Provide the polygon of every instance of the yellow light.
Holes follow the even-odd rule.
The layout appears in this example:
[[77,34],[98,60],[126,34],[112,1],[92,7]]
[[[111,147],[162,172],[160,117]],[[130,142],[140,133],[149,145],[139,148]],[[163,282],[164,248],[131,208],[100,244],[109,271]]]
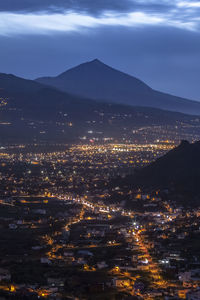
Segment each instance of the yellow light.
[[15,286],[11,285],[10,290],[10,292],[15,292],[16,290]]

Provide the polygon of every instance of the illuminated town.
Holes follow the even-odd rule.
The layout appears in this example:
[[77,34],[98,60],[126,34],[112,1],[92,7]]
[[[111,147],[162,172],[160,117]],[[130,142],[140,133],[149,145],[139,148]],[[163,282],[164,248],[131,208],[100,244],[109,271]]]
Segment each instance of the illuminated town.
[[200,0],[0,0],[0,300],[200,300],[200,74]]
[[151,193],[136,189],[121,188],[112,182],[115,178],[128,176],[135,169],[145,166],[175,147],[176,145],[168,140],[151,144],[96,144],[62,145],[62,149],[42,152],[37,144],[30,153],[28,145],[16,145],[2,147],[0,157],[1,194],[0,205],[0,230],[1,234],[0,257],[1,262],[0,275],[0,295],[5,299],[127,299],[182,299],[186,299],[187,294],[197,294],[200,281],[199,264],[200,266],[200,254],[195,241],[200,235],[200,208],[188,209],[172,201],[167,191],[158,190]]

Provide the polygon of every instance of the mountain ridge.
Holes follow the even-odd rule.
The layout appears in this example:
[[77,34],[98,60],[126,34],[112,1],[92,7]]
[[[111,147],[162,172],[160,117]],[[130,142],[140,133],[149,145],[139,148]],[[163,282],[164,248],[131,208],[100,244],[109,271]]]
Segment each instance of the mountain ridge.
[[[0,76],[0,141],[23,142],[24,140],[33,141],[55,141],[66,142],[71,141],[80,142],[84,136],[84,141],[89,142],[92,138],[96,138],[100,141],[109,138],[119,141],[124,141],[128,140],[140,142],[155,140],[160,137],[160,133],[164,134],[172,138],[172,133],[177,140],[177,135],[189,136],[196,136],[199,130],[200,118],[181,113],[173,112],[150,107],[130,106],[126,104],[99,102],[87,98],[83,98],[63,92],[55,88],[33,81],[1,73]],[[183,129],[181,124],[186,124]]]
[[199,183],[200,179],[200,140],[193,143],[183,140],[178,146],[168,152],[163,156],[159,158],[154,162],[143,168],[138,170],[132,175],[128,176],[124,179],[122,184],[129,186],[139,187],[143,189],[158,190],[168,189],[176,192],[180,194],[200,195]]
[[195,114],[200,115],[200,102],[183,98],[154,90],[142,81],[135,77],[113,68],[105,64],[97,59],[95,59],[89,62],[83,63],[64,72],[55,77],[43,77],[35,79],[37,82],[48,85],[68,93],[102,102],[107,102],[125,104],[135,106],[153,107],[171,111],[176,111],[191,114]]

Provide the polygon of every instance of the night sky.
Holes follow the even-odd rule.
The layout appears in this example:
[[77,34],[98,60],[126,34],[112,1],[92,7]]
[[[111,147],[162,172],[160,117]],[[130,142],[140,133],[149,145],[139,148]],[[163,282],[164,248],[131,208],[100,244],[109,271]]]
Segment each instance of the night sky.
[[162,0],[0,0],[0,72],[11,73],[28,78],[50,75],[54,76],[80,63],[97,58],[114,67],[140,78],[153,88],[193,99],[200,100],[200,1]]

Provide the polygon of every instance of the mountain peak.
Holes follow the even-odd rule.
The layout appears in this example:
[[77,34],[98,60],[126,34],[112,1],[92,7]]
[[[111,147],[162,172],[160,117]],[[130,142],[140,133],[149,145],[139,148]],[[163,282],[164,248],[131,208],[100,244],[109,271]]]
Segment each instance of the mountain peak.
[[[78,67],[77,65],[78,68],[83,66],[86,67],[92,67],[94,69],[99,67],[109,70],[107,69],[112,69],[111,67],[100,60],[96,58],[97,59],[94,59],[92,60],[79,65]],[[75,68],[76,70],[76,67]]]
[[93,63],[97,64],[95,63],[102,64],[104,63],[102,62],[98,59],[97,58],[93,60],[88,63],[92,63],[95,64]]
[[65,92],[81,97],[95,100],[97,101],[110,102],[135,106],[140,106],[153,107],[168,110],[200,115],[200,103],[190,101],[156,91],[150,88],[149,86],[139,79],[131,75],[127,74],[108,65],[97,58],[80,64],[62,73],[55,77],[50,77],[38,78],[37,81],[43,84],[48,85]]
[[181,142],[179,146],[180,147],[182,147],[190,145],[190,142],[187,140],[181,140]]

